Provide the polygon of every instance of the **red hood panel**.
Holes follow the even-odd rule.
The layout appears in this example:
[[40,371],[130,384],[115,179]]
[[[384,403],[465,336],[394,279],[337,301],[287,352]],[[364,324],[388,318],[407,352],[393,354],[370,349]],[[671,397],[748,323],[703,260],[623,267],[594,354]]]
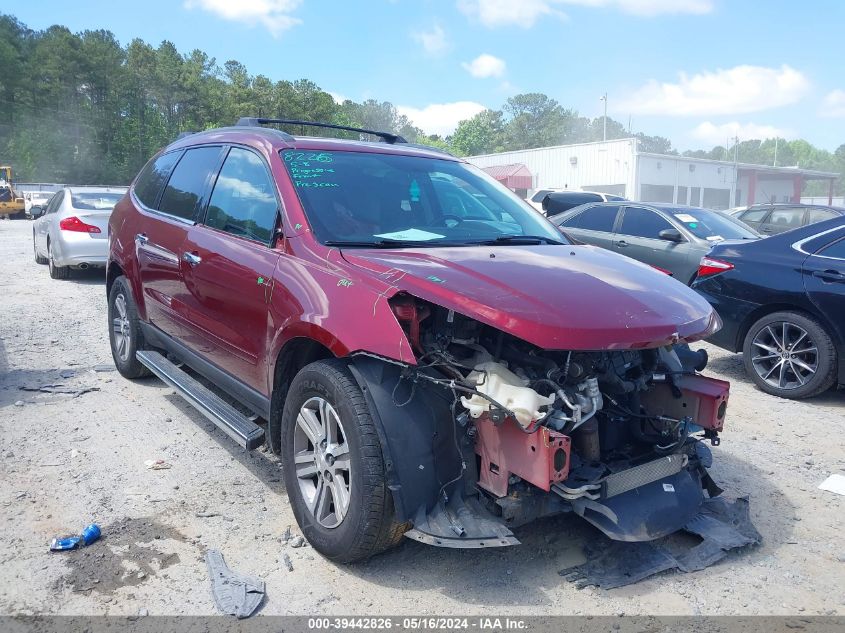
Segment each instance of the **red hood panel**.
[[540,246],[451,247],[392,250],[344,249],[342,255],[349,263],[413,295],[486,323],[545,349],[574,350],[591,350],[651,347],[670,343],[676,338],[695,340],[709,335],[719,327],[718,318],[709,304],[695,292],[672,278],[634,260],[591,246]]

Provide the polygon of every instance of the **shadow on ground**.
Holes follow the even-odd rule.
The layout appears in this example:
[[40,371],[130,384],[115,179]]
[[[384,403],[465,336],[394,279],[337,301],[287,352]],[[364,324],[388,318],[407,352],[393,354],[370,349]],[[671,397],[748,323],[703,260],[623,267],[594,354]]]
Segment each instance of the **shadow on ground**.
[[[760,393],[761,397],[778,399],[777,397],[767,394],[758,388],[747,374],[744,367],[742,354],[731,354],[723,356],[715,357],[708,361],[707,372],[715,372],[728,379],[733,383],[742,383],[754,389]],[[810,405],[833,406],[845,408],[845,390],[833,388],[823,393],[803,401]]]

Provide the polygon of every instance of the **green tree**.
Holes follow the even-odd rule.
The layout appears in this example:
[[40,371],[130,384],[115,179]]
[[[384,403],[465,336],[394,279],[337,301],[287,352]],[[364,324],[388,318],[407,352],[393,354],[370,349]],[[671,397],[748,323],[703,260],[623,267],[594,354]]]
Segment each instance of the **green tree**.
[[505,145],[503,112],[488,109],[481,112],[469,119],[459,122],[450,139],[451,150],[461,156],[484,154],[502,151]]
[[541,93],[518,94],[508,99],[503,108],[508,120],[505,129],[505,144],[507,149],[526,149],[566,143],[571,137],[577,115],[571,110],[564,109],[558,102]]

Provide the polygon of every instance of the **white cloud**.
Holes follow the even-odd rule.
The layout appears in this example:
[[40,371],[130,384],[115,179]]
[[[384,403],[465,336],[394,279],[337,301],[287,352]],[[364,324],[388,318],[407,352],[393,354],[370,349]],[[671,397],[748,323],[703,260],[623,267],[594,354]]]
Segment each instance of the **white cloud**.
[[732,142],[735,137],[739,137],[740,141],[755,139],[764,140],[770,138],[794,138],[795,134],[790,130],[767,125],[760,125],[753,123],[740,123],[736,121],[717,125],[707,121],[695,127],[691,132],[691,136],[699,140],[704,141],[712,145],[724,145],[728,140]]
[[506,69],[506,65],[503,60],[487,53],[480,55],[470,62],[462,62],[462,67],[470,73],[473,77],[480,78],[499,77],[503,75]]
[[267,28],[274,37],[291,28],[303,22],[291,15],[299,6],[303,0],[185,0],[184,5],[187,9],[199,8],[217,15],[226,20],[237,21],[252,26],[259,24]]
[[437,134],[441,136],[447,136],[453,132],[460,121],[469,119],[487,108],[483,105],[470,101],[458,101],[458,102],[439,104],[432,104],[420,109],[406,106],[397,106],[397,111],[410,119],[413,124],[421,129],[427,134]]
[[728,69],[719,69],[714,72],[707,71],[691,76],[682,72],[677,83],[662,83],[652,79],[626,98],[615,104],[614,111],[630,114],[681,116],[706,116],[739,114],[759,111],[794,103],[807,92],[809,81],[802,73],[786,65],[776,68],[741,65]]
[[326,92],[332,97],[335,102],[339,105],[344,104],[342,103],[350,98],[340,93],[335,92],[331,91]]
[[450,46],[443,28],[438,24],[434,24],[430,30],[424,31],[416,31],[411,33],[412,39],[421,45],[424,51],[429,55],[434,56],[439,55],[447,51]]
[[845,117],[845,90],[837,89],[827,94],[823,100],[820,115],[827,117]]
[[458,7],[460,11],[469,16],[478,20],[484,25],[491,28],[513,24],[525,28],[531,27],[540,16],[553,15],[559,17],[565,17],[563,13],[552,6],[558,4],[557,0],[458,0]]
[[567,5],[601,9],[616,9],[626,13],[643,16],[654,16],[664,14],[705,14],[713,11],[713,0],[458,0],[457,5],[460,11],[490,28],[509,25],[515,25],[524,28],[531,28],[540,17],[549,16],[564,20],[567,16],[560,8]]
[[573,4],[580,4],[586,6],[617,8],[626,13],[644,16],[654,16],[664,14],[687,14],[700,15],[710,13],[714,8],[712,0],[571,0]]

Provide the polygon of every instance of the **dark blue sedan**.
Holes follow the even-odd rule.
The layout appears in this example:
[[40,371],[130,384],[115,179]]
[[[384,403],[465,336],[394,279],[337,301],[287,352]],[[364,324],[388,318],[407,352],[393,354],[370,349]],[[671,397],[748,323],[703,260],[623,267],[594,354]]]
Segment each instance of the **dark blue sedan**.
[[701,261],[698,276],[692,286],[712,304],[724,322],[723,327],[709,341],[732,352],[742,352],[746,372],[763,391],[786,398],[807,398],[820,393],[835,385],[845,386],[845,218],[836,218],[754,242],[717,244]]

